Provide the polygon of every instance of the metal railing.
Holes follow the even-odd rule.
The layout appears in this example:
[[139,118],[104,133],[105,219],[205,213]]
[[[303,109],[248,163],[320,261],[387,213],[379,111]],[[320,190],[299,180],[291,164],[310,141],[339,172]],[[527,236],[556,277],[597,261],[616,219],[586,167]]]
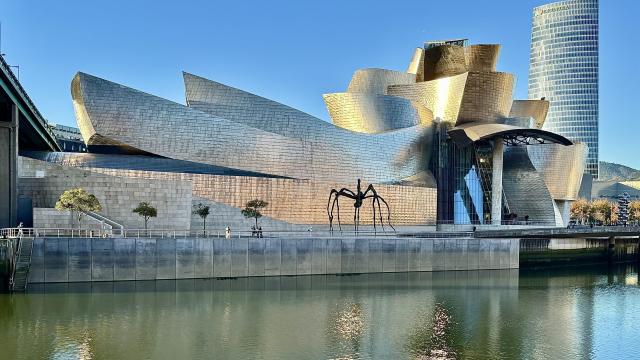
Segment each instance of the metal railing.
[[403,233],[388,231],[337,231],[320,230],[306,231],[270,231],[266,230],[260,231],[232,231],[228,233],[224,229],[204,230],[147,229],[89,229],[67,228],[6,228],[0,230],[0,237],[12,239],[24,237],[61,237],[82,238],[91,237],[95,238],[108,237],[139,238],[233,238],[252,238],[321,237],[359,237],[363,236],[396,237]]

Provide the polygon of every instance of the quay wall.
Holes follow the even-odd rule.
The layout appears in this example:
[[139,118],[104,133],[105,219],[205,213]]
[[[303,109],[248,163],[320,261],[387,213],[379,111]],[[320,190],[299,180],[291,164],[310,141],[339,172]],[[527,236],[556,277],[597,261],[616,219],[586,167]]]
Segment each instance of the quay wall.
[[122,238],[34,238],[29,283],[45,283],[210,278],[221,278],[331,274],[385,273],[457,270],[511,269],[519,268],[519,239],[446,239],[391,237],[359,237],[355,238],[310,236],[294,238]]

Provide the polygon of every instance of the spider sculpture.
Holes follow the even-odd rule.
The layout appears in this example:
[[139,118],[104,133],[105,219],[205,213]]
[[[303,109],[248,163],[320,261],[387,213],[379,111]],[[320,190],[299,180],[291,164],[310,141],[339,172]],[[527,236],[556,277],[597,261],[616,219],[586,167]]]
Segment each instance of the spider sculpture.
[[356,192],[345,188],[339,190],[333,189],[331,190],[327,206],[327,211],[329,219],[330,231],[333,231],[334,208],[337,212],[337,218],[340,231],[342,231],[341,227],[340,216],[339,197],[346,197],[354,201],[354,223],[355,231],[358,232],[359,222],[359,214],[360,208],[363,204],[365,199],[372,198],[373,221],[374,233],[376,230],[376,205],[379,217],[379,221],[384,232],[384,225],[382,211],[380,203],[381,201],[386,207],[388,224],[395,232],[395,228],[391,225],[389,204],[380,195],[379,196],[371,183],[363,193],[361,189],[361,180],[358,178]]

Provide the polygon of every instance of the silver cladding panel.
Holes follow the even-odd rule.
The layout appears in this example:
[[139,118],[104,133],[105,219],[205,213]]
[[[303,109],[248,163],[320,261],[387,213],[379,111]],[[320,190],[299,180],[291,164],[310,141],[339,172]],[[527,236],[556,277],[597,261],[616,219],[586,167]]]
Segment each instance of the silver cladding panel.
[[577,143],[570,146],[565,146],[557,144],[532,145],[527,147],[528,155],[536,169],[542,176],[553,198],[559,200],[577,200],[585,167],[588,150],[586,145],[582,143]]
[[414,104],[409,100],[401,97],[366,93],[334,93],[322,95],[331,119],[336,126],[353,131],[370,134],[382,133],[387,131],[411,127],[421,124],[427,126],[432,124],[433,117],[431,111],[419,103]]
[[421,104],[432,111],[434,118],[453,123],[455,123],[458,117],[468,74],[464,73],[462,74],[429,81],[406,85],[395,85],[389,86],[387,91],[388,95],[400,96]]
[[531,162],[527,153],[526,147],[520,146],[509,146],[505,148],[504,158],[503,179],[503,189],[509,208],[511,212],[517,214],[519,218],[523,218],[528,215],[530,221],[535,223],[551,225],[555,226],[556,222],[553,199],[548,189],[542,176],[536,169]]
[[[84,139],[89,144],[105,139],[169,158],[193,161],[274,175],[317,180],[350,180],[361,178],[369,182],[381,182],[398,180],[416,174],[416,161],[409,161],[400,166],[393,160],[424,133],[425,126],[416,126],[375,135],[360,134],[341,129],[316,118],[282,111],[283,105],[245,92],[245,97],[231,96],[227,100],[234,105],[223,109],[207,103],[197,110],[89,75],[78,73],[71,84],[77,119]],[[236,94],[239,90],[227,87],[219,88]],[[219,110],[224,114],[210,114]]]

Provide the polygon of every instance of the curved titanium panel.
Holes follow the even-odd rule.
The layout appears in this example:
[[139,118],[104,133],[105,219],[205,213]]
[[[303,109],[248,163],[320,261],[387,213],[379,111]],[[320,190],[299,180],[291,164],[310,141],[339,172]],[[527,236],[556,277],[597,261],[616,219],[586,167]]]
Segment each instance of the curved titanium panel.
[[529,221],[536,224],[555,226],[556,222],[554,203],[550,193],[541,174],[538,172],[529,159],[526,148],[522,146],[510,146],[505,148],[503,174],[503,190],[510,212],[518,215],[520,219],[529,216]]
[[472,45],[464,48],[467,67],[469,72],[495,72],[499,54],[500,53],[501,45],[495,44],[480,44],[476,45]]
[[[425,126],[417,126],[375,135],[360,134],[341,129],[313,117],[290,119],[277,111],[286,107],[282,105],[260,110],[263,116],[257,123],[270,131],[261,130],[236,121],[253,122],[249,112],[228,112],[234,119],[228,120],[186,107],[176,103],[85,74],[79,73],[72,81],[83,90],[74,94],[84,97],[75,102],[82,104],[78,121],[102,136],[147,152],[165,157],[279,176],[307,179],[353,182],[357,177],[369,182],[387,182],[411,176],[418,171],[416,161],[412,161],[401,167],[394,166],[395,157],[424,133]],[[270,118],[265,117],[270,109]]]
[[428,81],[438,79],[444,77],[458,75],[468,71],[467,70],[464,47],[455,45],[440,45],[424,50],[424,81]]
[[549,101],[543,100],[514,100],[510,110],[509,117],[530,117],[534,119],[537,128],[541,129],[545,121],[550,104]]
[[389,95],[400,96],[421,104],[432,111],[434,118],[453,123],[457,121],[467,77],[467,73],[462,74],[408,85],[395,85],[389,86],[387,91]]
[[501,137],[505,138],[512,137],[530,138],[534,140],[538,139],[545,142],[557,143],[563,145],[571,145],[574,143],[560,135],[542,130],[496,123],[468,123],[455,127],[448,132],[449,136],[460,146],[466,146],[474,142],[491,139],[495,137]]
[[333,123],[342,128],[358,132],[373,134],[414,126],[419,124],[430,125],[434,119],[430,110],[419,104],[413,104],[410,100],[399,97],[373,94],[353,93],[336,93],[322,95]]
[[526,147],[531,161],[537,170],[542,176],[553,198],[557,200],[573,200],[577,199],[585,167],[586,158],[588,153],[588,149],[586,145],[582,143],[577,143],[570,146],[564,146],[556,144],[535,145]]
[[406,84],[410,84],[415,83],[416,79],[415,74],[401,72],[374,68],[367,69],[360,69],[355,72],[348,87],[347,92],[352,93],[367,93],[384,95],[387,94],[387,88],[389,85]]
[[407,69],[407,73],[416,75],[415,82],[420,82],[424,81],[424,48],[416,48],[413,55],[411,60]]
[[236,176],[267,177],[272,177],[281,178],[281,177],[224,167],[167,158],[139,155],[106,154],[94,153],[58,152],[25,151],[21,154],[26,157],[61,165],[82,168],[98,168],[121,169],[145,171],[168,172],[202,174]]
[[515,81],[513,75],[508,73],[494,72],[469,72],[468,75],[461,106],[460,111],[456,125],[472,122],[494,123],[504,118],[508,117],[512,102],[513,89]]

